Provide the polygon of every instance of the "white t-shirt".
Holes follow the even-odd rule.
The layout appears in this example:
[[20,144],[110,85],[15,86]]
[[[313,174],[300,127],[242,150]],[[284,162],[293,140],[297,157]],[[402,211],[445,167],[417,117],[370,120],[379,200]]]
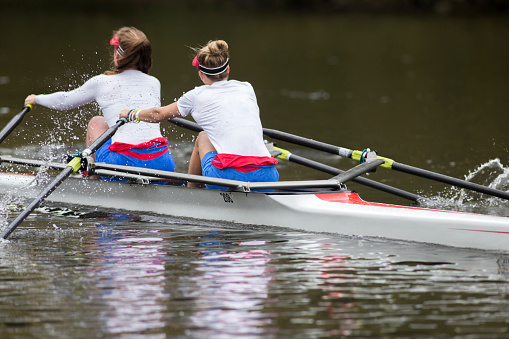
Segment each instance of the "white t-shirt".
[[[36,103],[57,110],[67,110],[96,101],[100,107],[107,123],[111,127],[118,119],[122,109],[143,109],[160,106],[160,81],[156,78],[136,70],[128,70],[119,74],[107,75],[102,74],[92,78],[80,87],[68,92],[59,92],[43,95],[37,95]],[[160,130],[160,124],[141,122],[139,123],[131,123],[121,126],[112,138],[112,142],[120,142],[132,144],[139,144],[162,136]]]
[[250,83],[233,80],[215,82],[211,85],[205,85],[197,87],[183,95],[177,102],[179,113],[183,116],[191,114],[196,122],[203,128],[217,152],[247,156],[270,156],[263,139],[263,132],[255,93]]

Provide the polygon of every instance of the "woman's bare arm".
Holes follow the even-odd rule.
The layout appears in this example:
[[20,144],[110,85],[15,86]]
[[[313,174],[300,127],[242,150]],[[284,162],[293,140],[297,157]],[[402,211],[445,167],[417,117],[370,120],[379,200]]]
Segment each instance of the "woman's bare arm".
[[[140,121],[151,122],[153,123],[162,122],[172,118],[179,117],[180,115],[176,101],[169,105],[161,107],[155,107],[147,109],[141,110],[137,113],[137,117],[138,117]],[[129,118],[129,114],[130,110],[125,109],[120,112],[120,118],[124,117]]]

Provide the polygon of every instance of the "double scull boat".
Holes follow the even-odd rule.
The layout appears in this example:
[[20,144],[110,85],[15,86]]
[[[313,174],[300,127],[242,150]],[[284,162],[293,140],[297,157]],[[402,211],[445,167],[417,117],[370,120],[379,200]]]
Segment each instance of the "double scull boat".
[[[94,167],[95,174],[126,179],[127,182],[92,180],[74,174],[45,199],[50,202],[70,203],[107,209],[152,213],[171,216],[184,217],[240,224],[282,227],[311,232],[324,232],[359,237],[372,237],[486,250],[505,251],[509,250],[509,218],[504,217],[368,202],[361,199],[358,194],[347,189],[344,183],[380,165],[378,161],[371,161],[330,179],[297,182],[252,183],[203,177],[186,174],[96,163]],[[0,193],[5,194],[14,192],[32,198],[42,189],[35,176],[11,173],[0,173]],[[13,158],[3,155],[0,159],[3,163],[20,164],[32,166],[46,166],[52,169],[62,169],[65,164]],[[186,180],[227,187],[226,191],[185,187]],[[168,181],[163,185],[150,184],[162,180]],[[262,193],[258,190],[271,190]]]

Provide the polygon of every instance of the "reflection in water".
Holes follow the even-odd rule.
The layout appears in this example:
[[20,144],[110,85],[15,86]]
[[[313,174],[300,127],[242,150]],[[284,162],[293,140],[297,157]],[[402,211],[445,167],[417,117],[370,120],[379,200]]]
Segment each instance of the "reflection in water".
[[0,243],[0,334],[12,334],[69,337],[147,336],[152,337],[220,338],[341,337],[435,337],[438,332],[449,338],[463,332],[474,337],[488,333],[494,338],[509,330],[506,315],[509,311],[507,257],[492,253],[387,241],[375,241],[307,233],[231,228],[208,224],[186,224],[180,220],[147,216],[139,218],[116,213],[106,218],[79,219],[55,214],[29,220],[9,242]]
[[[226,237],[217,232],[211,232],[210,236],[204,238],[198,245],[203,257],[192,262],[196,265],[196,270],[202,274],[193,278],[199,288],[196,295],[196,309],[191,318],[192,326],[189,332],[194,337],[214,337],[215,333],[220,333],[223,338],[256,337],[270,338],[275,336],[267,327],[272,323],[269,314],[263,312],[264,305],[268,298],[268,286],[271,280],[270,251],[255,248],[246,250],[231,248],[230,243]],[[252,247],[253,243],[236,242],[236,245]]]
[[105,319],[106,325],[109,333],[124,333],[137,332],[160,327],[164,325],[163,313],[165,308],[156,301],[164,297],[164,267],[161,261],[160,245],[154,244],[141,244],[161,241],[163,239],[151,238],[131,238],[123,241],[124,245],[115,249],[98,268],[99,282],[97,287],[106,292],[101,298],[108,304],[110,309],[101,312],[101,318]]
[[[96,283],[94,290],[97,294],[92,293],[91,298],[98,299],[94,303],[105,305],[100,312],[100,319],[104,320],[107,333],[134,333],[164,327],[165,323],[164,319],[165,305],[160,302],[168,296],[164,293],[165,269],[164,261],[167,255],[160,232],[140,232],[127,229],[110,232],[107,228],[116,226],[109,224],[98,224],[99,230],[96,237],[96,242],[92,244],[101,255],[97,256],[92,266],[91,277]],[[111,220],[117,222],[123,219],[132,219],[127,215],[116,214]],[[163,233],[166,239],[171,233]]]

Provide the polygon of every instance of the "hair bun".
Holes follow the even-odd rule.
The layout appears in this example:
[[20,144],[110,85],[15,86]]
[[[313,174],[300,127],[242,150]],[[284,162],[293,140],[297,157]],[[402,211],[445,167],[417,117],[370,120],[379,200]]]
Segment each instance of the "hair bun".
[[215,55],[220,55],[228,51],[228,44],[223,40],[217,40],[209,42],[208,46],[209,48],[210,54]]
[[[207,68],[217,68],[223,66],[228,67],[227,63],[229,58],[228,44],[223,40],[213,40],[215,41],[210,41],[204,46],[198,49],[193,49],[196,53],[196,59],[200,66]],[[210,74],[206,75],[216,80],[224,78],[228,76],[228,72],[225,72],[227,68],[220,74]]]

